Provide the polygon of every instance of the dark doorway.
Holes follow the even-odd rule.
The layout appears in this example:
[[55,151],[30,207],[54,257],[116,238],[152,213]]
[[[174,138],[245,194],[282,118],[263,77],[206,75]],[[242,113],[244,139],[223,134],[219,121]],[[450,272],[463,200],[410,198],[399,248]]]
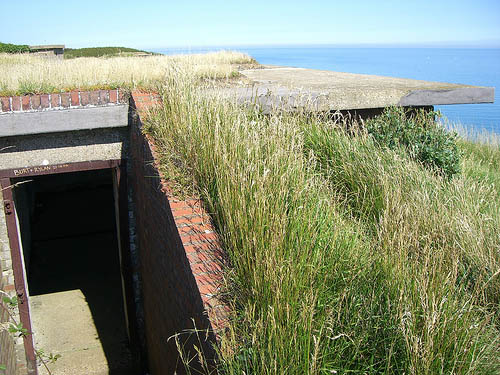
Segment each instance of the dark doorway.
[[[52,366],[53,373],[118,374],[137,374],[136,364],[129,346],[130,339],[127,331],[117,231],[112,169],[97,170],[28,177],[14,180],[18,184],[14,190],[15,205],[17,210],[31,307],[32,328],[37,349],[43,349],[46,353],[61,354],[61,358]],[[45,373],[40,366],[39,373]]]

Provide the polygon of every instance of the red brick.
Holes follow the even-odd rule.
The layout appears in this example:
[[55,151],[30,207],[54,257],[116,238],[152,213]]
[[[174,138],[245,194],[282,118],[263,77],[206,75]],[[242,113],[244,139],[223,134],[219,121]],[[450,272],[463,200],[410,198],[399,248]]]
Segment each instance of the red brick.
[[14,291],[15,290],[15,286],[11,284],[9,285],[5,285],[3,289],[6,292]]
[[87,91],[83,91],[81,92],[80,93],[80,102],[81,106],[85,106],[89,104],[90,102],[90,93]]
[[80,104],[79,96],[79,92],[75,91],[73,91],[70,93],[71,97],[71,106],[79,106]]
[[180,216],[193,215],[202,215],[206,212],[200,207],[192,206],[187,206],[186,208],[172,209],[172,213],[175,218]]
[[198,224],[200,225],[183,226],[178,228],[179,233],[182,235],[192,232],[194,234],[202,234],[213,233],[214,231],[213,227],[210,225],[202,225]]
[[61,106],[64,108],[66,108],[70,107],[70,102],[71,98],[70,93],[62,93],[60,94],[61,100]]
[[89,103],[92,105],[98,105],[99,103],[99,91],[93,91],[89,93],[90,99],[89,98]]
[[52,94],[51,95],[51,108],[55,108],[60,107],[60,95],[56,93]]
[[24,95],[21,100],[22,104],[22,110],[27,110],[31,109],[30,104],[30,96],[28,95]]
[[182,209],[172,210],[172,213],[175,219],[177,219],[177,217],[183,217],[181,216],[192,215],[196,213],[190,208],[185,208],[187,209]]
[[173,209],[189,207],[197,209],[201,209],[202,208],[200,199],[187,199],[189,200],[185,200],[179,201],[169,200],[169,202],[171,209]]
[[200,242],[212,240],[216,240],[217,238],[217,234],[215,233],[209,233],[207,234],[202,234],[190,235],[182,236],[181,239],[184,245],[185,244],[196,242]]
[[214,294],[216,291],[217,293],[217,288],[212,285],[208,284],[201,284],[203,285],[198,285],[198,287],[200,294]]
[[214,262],[208,262],[204,263],[197,263],[191,264],[191,269],[194,275],[198,274],[196,275],[204,274],[208,274],[212,273],[216,274],[221,272],[222,270],[221,266],[217,264]]
[[47,94],[42,94],[44,95],[40,95],[40,100],[41,108],[44,109],[49,108],[50,104],[49,99],[49,95]]
[[208,215],[195,215],[191,217],[187,216],[180,216],[175,218],[175,221],[177,226],[186,225],[201,224],[210,222],[210,219]]
[[191,252],[186,254],[187,256],[187,258],[190,264],[200,263],[201,262],[196,252]]
[[198,258],[201,262],[215,262],[217,263],[218,261],[214,252],[207,251],[197,252]]
[[31,108],[35,110],[39,109],[41,104],[41,100],[40,95],[32,95],[31,98]]
[[128,103],[128,99],[127,94],[125,91],[121,90],[119,90],[118,95],[118,102],[124,104]]
[[10,97],[1,97],[1,109],[3,112],[7,112],[11,110],[10,105]]
[[137,93],[139,94],[134,94],[134,101],[137,103],[151,103],[152,101],[152,97],[150,93]]
[[20,111],[21,109],[21,98],[18,96],[14,96],[16,97],[12,97],[12,111]]
[[112,90],[109,90],[109,102],[112,103],[117,103],[118,98],[118,94],[116,89]]
[[201,242],[203,243],[188,245],[184,246],[184,249],[186,253],[196,252],[200,252],[206,250],[210,250],[214,248],[214,244],[207,242]]
[[170,208],[173,210],[178,209],[184,209],[189,207],[185,201],[169,201]]
[[197,285],[222,285],[223,281],[223,277],[221,272],[214,274],[208,274],[200,275],[196,276],[196,279]]
[[108,90],[100,90],[99,93],[99,104],[104,105],[109,103],[109,95]]

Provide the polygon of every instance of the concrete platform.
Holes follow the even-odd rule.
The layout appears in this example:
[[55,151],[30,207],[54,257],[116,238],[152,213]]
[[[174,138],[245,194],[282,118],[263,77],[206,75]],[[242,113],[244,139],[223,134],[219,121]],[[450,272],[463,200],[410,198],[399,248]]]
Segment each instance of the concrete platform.
[[236,97],[239,102],[258,103],[265,109],[284,106],[288,109],[304,107],[320,111],[350,110],[380,108],[391,106],[428,106],[452,104],[463,104],[490,103],[494,102],[494,88],[457,84],[378,76],[286,67],[265,66],[261,69],[244,70],[240,72],[244,79],[240,84],[222,89],[222,96]]

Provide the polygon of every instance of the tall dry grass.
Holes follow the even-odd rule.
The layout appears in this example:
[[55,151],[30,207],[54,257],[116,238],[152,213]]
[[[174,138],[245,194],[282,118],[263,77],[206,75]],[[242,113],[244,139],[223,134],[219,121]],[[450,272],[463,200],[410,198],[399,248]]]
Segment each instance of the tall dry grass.
[[167,176],[181,186],[194,186],[211,211],[229,258],[226,271],[227,295],[235,311],[229,331],[220,349],[218,372],[230,374],[372,374],[497,374],[500,370],[499,294],[500,244],[499,186],[473,174],[473,158],[479,158],[484,166],[500,155],[498,148],[482,153],[481,146],[466,154],[462,174],[449,181],[433,174],[400,153],[381,149],[367,136],[351,137],[330,121],[299,114],[275,113],[264,117],[256,108],[241,108],[231,102],[207,98],[187,76],[173,76],[162,91],[163,105],[148,121],[146,129],[155,139],[161,150]]
[[247,55],[242,53],[227,51],[213,53],[186,55],[134,57],[83,58],[64,60],[50,59],[28,54],[0,54],[0,95],[8,95],[32,93],[47,93],[80,89],[109,88],[133,88],[153,89],[168,76],[177,72],[182,72],[190,76],[200,78],[224,78],[233,76],[238,73],[235,65],[256,63]]

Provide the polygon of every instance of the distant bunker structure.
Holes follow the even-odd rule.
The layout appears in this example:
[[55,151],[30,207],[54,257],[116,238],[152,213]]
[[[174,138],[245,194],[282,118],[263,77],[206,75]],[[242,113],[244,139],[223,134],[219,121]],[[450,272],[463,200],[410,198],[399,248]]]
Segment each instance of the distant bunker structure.
[[[139,374],[161,374],[184,373],[176,343],[193,356],[195,346],[202,347],[209,358],[215,355],[212,346],[227,322],[228,307],[217,298],[221,280],[221,249],[209,216],[197,198],[177,198],[160,174],[154,144],[141,130],[144,110],[159,100],[154,94],[135,92],[129,95],[119,90],[101,90],[52,94],[0,97],[0,178],[3,209],[0,214],[1,291],[18,298],[17,318],[30,333],[16,341],[4,331],[0,336],[3,355],[0,359],[18,374],[43,374],[43,369],[37,361],[35,348],[63,355],[54,365],[53,373],[95,374],[102,373]],[[365,117],[380,113],[385,107],[396,105],[412,108],[431,108],[435,105],[493,102],[494,92],[492,88],[293,68],[265,67],[241,72],[249,84],[220,89],[220,93],[244,103],[258,103],[266,112],[282,106],[287,110],[309,109],[325,112],[341,111]],[[209,331],[201,340],[185,332],[194,328]]]
[[56,58],[63,59],[64,57],[64,53],[65,45],[32,45],[34,46],[29,46],[30,50],[30,53],[33,54],[40,56],[52,58]]

